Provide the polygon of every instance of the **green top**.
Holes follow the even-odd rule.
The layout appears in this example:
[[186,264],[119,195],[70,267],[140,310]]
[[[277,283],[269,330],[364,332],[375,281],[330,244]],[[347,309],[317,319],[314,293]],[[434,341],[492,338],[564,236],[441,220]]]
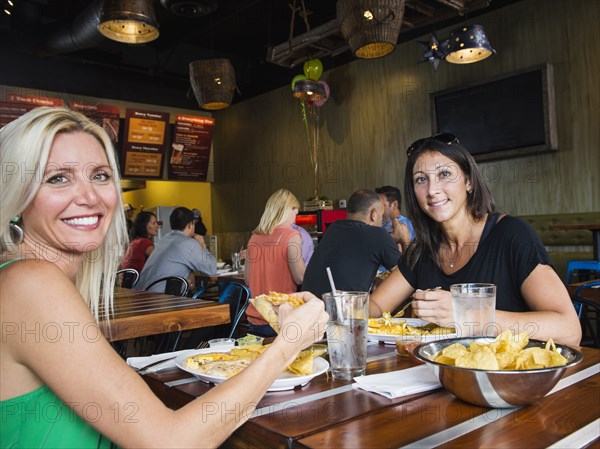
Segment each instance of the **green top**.
[[[85,413],[85,408],[80,404],[70,408],[45,385],[35,390],[20,396],[0,402],[0,448],[91,448],[111,448],[111,442],[103,436],[80,417],[74,410]],[[97,405],[89,407],[88,416],[97,416],[100,412]],[[1,269],[15,260],[11,260],[0,265]]]

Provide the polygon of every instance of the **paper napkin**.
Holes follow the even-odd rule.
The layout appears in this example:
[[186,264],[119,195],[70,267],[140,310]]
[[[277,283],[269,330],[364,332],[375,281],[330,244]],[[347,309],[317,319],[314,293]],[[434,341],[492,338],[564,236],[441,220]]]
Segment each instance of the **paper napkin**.
[[193,352],[193,349],[187,349],[173,352],[158,354],[142,357],[129,357],[126,361],[128,365],[134,367],[132,368],[140,369],[150,364],[161,360],[165,360],[165,362],[153,366],[143,371],[147,374],[175,367],[175,357],[184,354]]
[[425,365],[419,366],[387,373],[355,377],[356,384],[353,384],[355,388],[359,388],[363,390],[380,394],[390,399],[431,390],[442,387],[435,375],[429,367]]

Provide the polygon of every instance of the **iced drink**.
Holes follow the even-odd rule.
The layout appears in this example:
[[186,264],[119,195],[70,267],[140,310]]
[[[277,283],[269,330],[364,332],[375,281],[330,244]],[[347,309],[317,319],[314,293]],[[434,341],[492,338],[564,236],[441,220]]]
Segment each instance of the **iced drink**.
[[337,292],[335,296],[330,293],[323,294],[326,310],[330,316],[330,320],[327,326],[327,337],[329,358],[332,372],[334,378],[350,380],[354,377],[365,374],[367,354],[368,310],[368,292]]

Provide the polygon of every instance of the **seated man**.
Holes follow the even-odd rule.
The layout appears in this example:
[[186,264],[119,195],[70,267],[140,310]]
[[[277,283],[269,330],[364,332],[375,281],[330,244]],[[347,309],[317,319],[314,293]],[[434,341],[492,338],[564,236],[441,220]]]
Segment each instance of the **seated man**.
[[382,265],[389,270],[397,265],[400,255],[397,246],[392,238],[381,226],[384,208],[383,204],[378,194],[369,190],[358,190],[352,194],[347,204],[347,219],[334,222],[328,226],[324,236],[315,249],[305,273],[302,290],[308,290],[320,298],[324,292],[332,291],[325,268],[330,267],[337,289],[348,291],[369,291],[375,278],[378,267]]
[[374,190],[380,195],[385,207],[383,224],[382,225],[391,235],[398,245],[400,251],[405,252],[409,243],[414,239],[415,233],[412,224],[409,219],[401,215],[402,197],[400,191],[397,187],[389,186],[383,186]]
[[[142,270],[134,289],[145,290],[154,281],[167,276],[180,276],[189,280],[192,286],[194,282],[193,273],[196,271],[211,275],[217,274],[216,258],[207,249],[203,237],[194,233],[195,217],[191,210],[184,207],[177,207],[170,216],[170,226],[172,230],[158,241],[153,252],[151,253]],[[151,291],[164,292],[165,287],[163,282],[152,287]]]

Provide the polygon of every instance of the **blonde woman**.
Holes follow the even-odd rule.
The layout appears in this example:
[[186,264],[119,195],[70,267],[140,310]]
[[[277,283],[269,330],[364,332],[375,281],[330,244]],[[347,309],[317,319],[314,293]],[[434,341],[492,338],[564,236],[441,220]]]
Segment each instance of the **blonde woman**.
[[[245,278],[253,297],[273,291],[283,293],[296,292],[303,281],[305,267],[302,255],[302,243],[300,233],[291,227],[298,213],[299,203],[296,197],[289,191],[285,189],[280,189],[271,195],[267,202],[260,221],[248,243],[247,256],[245,267]],[[261,316],[251,303],[246,311],[251,330],[261,335],[270,336],[277,335]]]
[[[177,411],[170,410],[153,394],[141,377],[129,368],[100,333],[97,324],[102,306],[109,316],[113,294],[112,289],[99,287],[113,285],[116,270],[126,242],[126,231],[117,166],[111,143],[104,130],[80,114],[64,108],[38,108],[5,126],[0,132],[1,195],[0,212],[1,261],[0,266],[0,319],[3,324],[2,344],[0,348],[0,447],[107,448],[114,442],[120,447],[217,447],[238,427],[245,422],[274,379],[291,363],[301,349],[322,336],[327,316],[320,301],[309,294],[301,294],[307,303],[300,308],[281,307],[280,326],[293,322],[303,330],[299,341],[293,342],[279,338],[243,372]],[[219,409],[208,417],[205,412],[207,403]]]

